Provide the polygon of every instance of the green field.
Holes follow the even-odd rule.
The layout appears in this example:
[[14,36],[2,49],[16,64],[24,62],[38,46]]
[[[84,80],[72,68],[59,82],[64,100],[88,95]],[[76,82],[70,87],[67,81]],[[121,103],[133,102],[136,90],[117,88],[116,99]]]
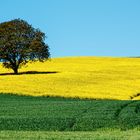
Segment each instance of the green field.
[[86,131],[78,132],[55,132],[37,131],[1,131],[0,134],[0,139],[5,140],[9,139],[16,140],[140,140],[140,131],[136,130],[121,131],[119,130],[109,131],[111,130],[104,130],[106,131],[101,131],[85,132]]
[[[24,136],[29,137],[34,137],[35,131],[38,131],[36,135],[39,135],[36,137],[47,137],[47,135],[53,135],[48,137],[53,138],[55,135],[58,139],[62,137],[65,139],[76,137],[82,137],[82,139],[84,135],[91,137],[98,136],[99,132],[101,132],[102,136],[107,137],[106,131],[110,132],[110,136],[115,137],[121,137],[125,136],[130,135],[129,131],[132,131],[138,134],[140,129],[140,101],[136,100],[135,101],[127,100],[129,101],[111,100],[96,100],[82,99],[84,100],[79,99],[52,97],[43,97],[21,96],[4,94],[0,94],[0,128],[1,132],[0,136],[4,138],[5,137],[10,135],[17,137],[21,136],[21,140]],[[95,131],[93,132],[68,132],[70,131]],[[51,131],[64,131],[62,132],[53,132]]]

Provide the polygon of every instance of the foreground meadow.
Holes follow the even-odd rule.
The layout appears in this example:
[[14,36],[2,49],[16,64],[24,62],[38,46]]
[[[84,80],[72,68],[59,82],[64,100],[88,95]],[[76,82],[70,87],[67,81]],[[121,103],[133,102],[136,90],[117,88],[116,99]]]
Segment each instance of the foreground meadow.
[[139,140],[140,138],[140,131],[135,130],[123,131],[123,132],[119,130],[109,131],[111,130],[106,130],[104,131],[86,132],[85,131],[79,132],[54,132],[36,131],[1,131],[0,134],[0,139],[5,140],[9,139],[20,140]]
[[136,100],[135,101],[127,100],[121,101],[123,100],[95,100],[64,98],[43,97],[21,96],[4,94],[0,94],[0,131],[6,130],[21,131],[38,131],[36,130],[43,131],[95,131],[108,129],[112,130],[119,129],[124,131],[134,129],[140,130],[140,101]]
[[20,75],[9,75],[13,71],[4,69],[0,64],[0,91],[4,93],[22,94],[26,95],[41,96],[56,96],[71,97],[88,98],[111,99],[118,99],[123,100],[134,99],[139,99],[140,87],[140,58],[115,58],[93,57],[72,57],[70,58],[54,58],[49,61],[42,63],[37,62],[28,64],[28,67],[25,67],[20,70]]
[[4,94],[0,94],[0,139],[3,140],[47,140],[108,140],[140,140],[140,101],[136,100],[135,101],[125,100],[94,100],[65,98],[51,97],[41,97],[23,96]]

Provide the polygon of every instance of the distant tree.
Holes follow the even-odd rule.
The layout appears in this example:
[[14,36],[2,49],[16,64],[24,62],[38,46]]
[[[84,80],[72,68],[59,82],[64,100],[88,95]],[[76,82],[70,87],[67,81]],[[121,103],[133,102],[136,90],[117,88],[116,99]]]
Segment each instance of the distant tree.
[[12,69],[16,75],[17,73],[18,75],[18,69],[29,62],[30,61],[35,61],[39,60],[39,61],[43,62],[49,58],[50,57],[49,48],[47,44],[46,45],[44,41],[45,39],[45,34],[38,29],[36,29],[34,28],[25,21],[20,19],[16,19],[6,22],[0,23],[0,60],[5,68]]

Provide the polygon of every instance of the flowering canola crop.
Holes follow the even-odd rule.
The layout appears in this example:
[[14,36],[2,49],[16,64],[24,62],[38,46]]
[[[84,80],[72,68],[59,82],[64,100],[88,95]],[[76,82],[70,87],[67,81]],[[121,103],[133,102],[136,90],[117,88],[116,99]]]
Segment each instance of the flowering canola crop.
[[51,61],[47,61],[43,63],[38,62],[34,63],[29,63],[28,66],[23,68],[18,71],[23,74],[15,75],[8,75],[13,71],[5,69],[0,64],[0,93],[7,93],[37,96],[52,96],[75,97],[83,98],[116,99],[124,100],[131,99],[140,99],[140,58],[122,58],[100,57],[67,57],[65,58],[52,58]]

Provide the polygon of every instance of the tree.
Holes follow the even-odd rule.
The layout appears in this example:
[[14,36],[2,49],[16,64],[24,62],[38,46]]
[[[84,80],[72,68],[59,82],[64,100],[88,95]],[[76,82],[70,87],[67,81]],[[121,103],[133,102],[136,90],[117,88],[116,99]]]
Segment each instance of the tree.
[[25,65],[30,61],[35,61],[39,60],[39,61],[43,62],[49,58],[50,57],[49,48],[47,44],[45,44],[45,34],[38,29],[36,29],[34,28],[25,21],[20,19],[16,19],[6,22],[0,23],[0,60],[5,68],[12,69],[16,75],[17,73],[18,75],[18,69]]

